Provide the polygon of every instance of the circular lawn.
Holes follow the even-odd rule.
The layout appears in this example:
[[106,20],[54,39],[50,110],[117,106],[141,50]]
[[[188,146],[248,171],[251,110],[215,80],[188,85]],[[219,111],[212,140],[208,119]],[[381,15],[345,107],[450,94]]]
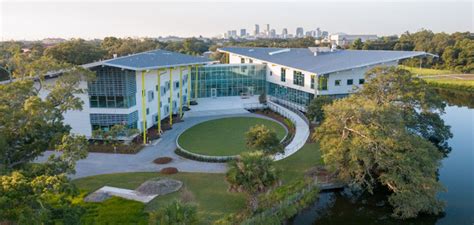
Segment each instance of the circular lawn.
[[275,131],[280,139],[283,139],[286,134],[286,130],[280,123],[270,120],[261,118],[249,117],[234,117],[232,118],[226,118],[207,121],[196,125],[188,129],[180,135],[178,142],[180,146],[188,151],[202,155],[215,156],[228,156],[237,155],[244,151],[247,151],[245,134],[253,125],[262,124],[270,129]]

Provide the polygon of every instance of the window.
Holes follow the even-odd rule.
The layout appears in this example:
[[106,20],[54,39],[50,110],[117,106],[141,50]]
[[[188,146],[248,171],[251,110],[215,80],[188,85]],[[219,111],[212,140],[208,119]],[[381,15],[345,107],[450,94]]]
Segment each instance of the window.
[[347,81],[347,85],[353,85],[353,79],[348,79]]
[[251,59],[249,59],[249,63],[253,63],[253,60]]
[[174,90],[178,89],[179,87],[179,81],[175,81],[174,83],[175,85],[174,86]]
[[311,75],[311,80],[310,87],[311,89],[315,89],[315,75]]
[[245,58],[241,58],[240,61],[241,59],[241,64],[244,64],[245,62]]
[[328,76],[326,75],[322,75],[324,76],[319,76],[318,81],[318,90],[325,91],[323,90],[328,90]]
[[98,96],[90,96],[90,107],[94,108],[97,107],[98,107]]
[[341,80],[335,80],[335,86],[340,86],[341,84]]
[[152,91],[148,91],[147,98],[148,96],[148,102],[150,102],[154,100],[154,92]]
[[359,84],[364,84],[365,83],[365,79],[359,79]]
[[271,75],[272,77],[273,73],[270,69],[270,77]]
[[286,81],[286,69],[285,68],[281,68],[281,81],[284,82]]
[[303,74],[299,71],[293,71],[293,84],[300,86],[304,86],[304,74]]
[[165,95],[167,91],[167,90],[166,86],[160,86],[161,90],[161,95]]
[[146,115],[150,114],[149,113],[149,108],[146,108]]

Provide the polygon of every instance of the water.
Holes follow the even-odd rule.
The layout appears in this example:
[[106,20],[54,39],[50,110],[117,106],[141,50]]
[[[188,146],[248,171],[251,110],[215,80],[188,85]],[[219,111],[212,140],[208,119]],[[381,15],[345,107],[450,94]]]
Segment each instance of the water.
[[452,149],[447,158],[443,159],[443,164],[440,170],[440,180],[447,189],[447,192],[439,194],[439,198],[446,202],[446,206],[444,215],[437,216],[423,215],[415,219],[405,220],[397,220],[390,217],[391,213],[391,209],[386,200],[386,194],[380,193],[375,195],[363,196],[356,200],[352,199],[345,191],[321,193],[320,198],[313,206],[308,209],[303,211],[292,220],[292,224],[297,225],[310,225],[358,224],[362,225],[381,224],[387,225],[396,224],[412,225],[410,224],[434,225],[474,225],[474,103],[474,94],[465,92],[462,98],[458,97],[452,93],[443,92],[442,95],[450,105],[446,109],[446,114],[442,115],[446,124],[450,125],[454,137],[448,141]]

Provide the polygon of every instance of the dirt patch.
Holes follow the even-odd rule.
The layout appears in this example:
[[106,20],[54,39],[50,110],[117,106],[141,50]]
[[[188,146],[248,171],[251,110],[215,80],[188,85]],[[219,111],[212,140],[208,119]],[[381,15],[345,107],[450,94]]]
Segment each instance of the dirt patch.
[[155,180],[151,180],[147,181],[141,185],[136,189],[134,190],[142,194],[151,195],[164,195],[178,191],[183,185],[182,181],[167,178],[163,178],[161,179]]
[[174,174],[178,173],[178,169],[174,167],[168,167],[161,169],[160,173],[163,174],[168,174],[166,175]]
[[172,160],[172,158],[168,157],[162,157],[155,159],[153,162],[156,164],[166,164],[171,162]]

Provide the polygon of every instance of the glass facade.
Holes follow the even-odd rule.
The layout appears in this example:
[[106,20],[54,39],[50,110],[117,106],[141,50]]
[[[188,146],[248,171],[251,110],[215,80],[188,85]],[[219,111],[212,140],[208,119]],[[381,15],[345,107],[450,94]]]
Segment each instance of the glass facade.
[[[266,81],[265,74],[266,76],[266,65],[256,64],[221,64],[217,65],[212,65],[200,67],[198,69],[198,84],[197,98],[230,96],[251,95],[259,95],[265,91]],[[192,87],[195,87],[196,80],[193,77],[192,82]],[[193,75],[196,73],[193,67],[192,72]]]
[[304,74],[301,73],[303,72],[298,71],[294,71],[293,74],[293,84],[300,86],[304,86]]
[[314,94],[298,90],[284,86],[268,82],[267,85],[267,95],[275,97],[284,100],[292,102],[300,105],[307,106],[314,97]]
[[123,70],[119,68],[110,67],[104,66],[106,67],[98,67],[93,69],[96,73],[96,80],[88,83],[88,91],[91,108],[129,108],[136,105],[136,80],[135,71],[127,70]]
[[137,128],[138,115],[138,111],[135,111],[129,114],[97,114],[91,113],[90,116],[90,122],[92,126],[92,129],[95,130],[99,129],[106,130],[110,129],[113,125],[120,124],[125,124],[130,128]]

